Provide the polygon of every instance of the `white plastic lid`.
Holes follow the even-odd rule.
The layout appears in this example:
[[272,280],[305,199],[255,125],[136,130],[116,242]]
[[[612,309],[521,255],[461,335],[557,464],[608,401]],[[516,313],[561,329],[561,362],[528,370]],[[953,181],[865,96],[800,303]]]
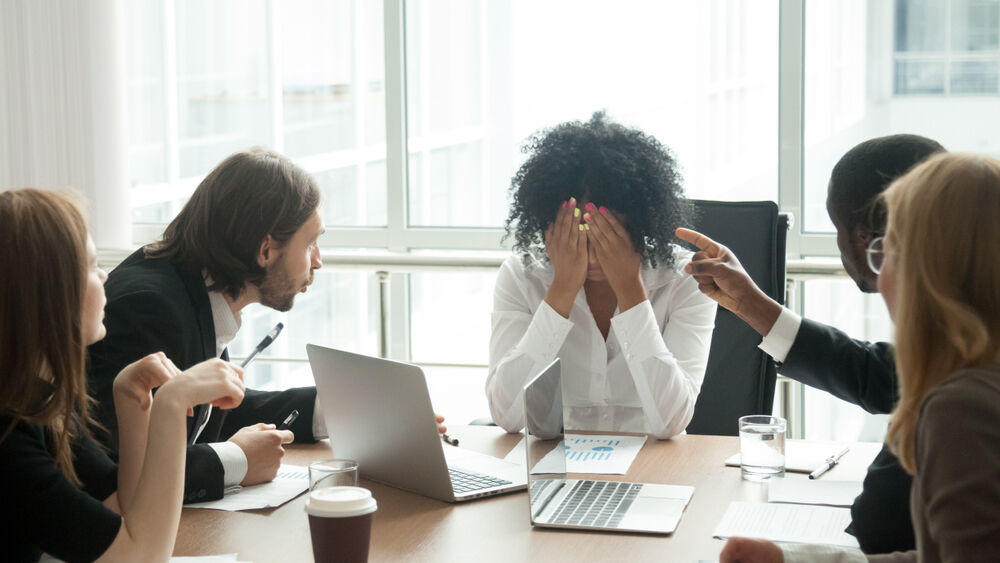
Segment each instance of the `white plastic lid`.
[[377,508],[377,504],[370,491],[364,488],[349,486],[335,486],[316,489],[311,491],[305,505],[305,510],[309,515],[324,517],[346,517],[362,515],[374,512]]

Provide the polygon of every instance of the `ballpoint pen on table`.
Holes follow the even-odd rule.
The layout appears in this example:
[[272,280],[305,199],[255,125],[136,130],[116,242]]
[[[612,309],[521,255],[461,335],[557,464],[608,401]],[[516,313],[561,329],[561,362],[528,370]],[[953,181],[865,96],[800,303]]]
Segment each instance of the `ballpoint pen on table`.
[[283,329],[283,323],[279,322],[275,326],[262,340],[248,356],[244,360],[240,365],[241,368],[246,367],[255,356],[270,345]]
[[821,466],[809,474],[809,479],[816,479],[822,475],[839,462],[840,459],[848,452],[849,448],[845,446],[840,452],[827,458]]
[[460,441],[456,438],[450,438],[446,433],[442,434],[442,438],[445,442],[454,446],[458,446],[459,442]]

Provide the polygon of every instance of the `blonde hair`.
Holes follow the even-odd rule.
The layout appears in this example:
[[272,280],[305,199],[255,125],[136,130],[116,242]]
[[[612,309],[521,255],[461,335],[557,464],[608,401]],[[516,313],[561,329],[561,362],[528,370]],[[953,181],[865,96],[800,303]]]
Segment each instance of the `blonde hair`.
[[31,189],[0,192],[0,299],[0,413],[12,419],[0,435],[1,443],[20,421],[41,426],[46,430],[48,446],[58,466],[72,483],[81,485],[73,467],[71,444],[76,437],[89,433],[86,426],[90,421],[85,368],[85,349],[82,318],[88,266],[86,221],[78,200],[66,193]]
[[909,473],[915,474],[915,430],[921,403],[930,390],[960,369],[986,365],[997,361],[1000,342],[1000,160],[984,156],[951,153],[935,155],[893,183],[884,195],[888,211],[886,246],[896,267],[895,299],[896,363],[900,386],[900,400],[892,415],[886,441]]

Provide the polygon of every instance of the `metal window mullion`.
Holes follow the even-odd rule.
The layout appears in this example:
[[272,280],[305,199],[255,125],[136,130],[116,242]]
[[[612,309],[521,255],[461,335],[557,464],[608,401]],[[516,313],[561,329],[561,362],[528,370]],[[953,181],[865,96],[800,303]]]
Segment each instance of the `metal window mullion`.
[[[163,0],[163,61],[164,101],[164,138],[166,157],[166,179],[170,189],[171,216],[179,212],[176,191],[180,177],[179,150],[180,139],[179,124],[179,102],[177,48],[177,13],[175,0]],[[141,241],[147,239],[137,238]]]
[[792,223],[797,227],[790,230],[787,240],[787,251],[790,256],[801,257],[800,238],[803,231],[804,203],[803,185],[804,107],[803,95],[804,89],[804,41],[805,11],[804,0],[779,0],[779,33],[778,166],[778,202],[780,210],[798,218]]
[[279,153],[284,153],[283,95],[281,53],[279,48],[282,44],[281,39],[281,4],[274,0],[268,0],[265,7],[267,32],[266,38],[268,63],[267,74],[269,97],[271,146]]
[[387,227],[389,250],[405,252],[407,195],[407,134],[405,26],[405,0],[384,0],[384,27],[386,123]]

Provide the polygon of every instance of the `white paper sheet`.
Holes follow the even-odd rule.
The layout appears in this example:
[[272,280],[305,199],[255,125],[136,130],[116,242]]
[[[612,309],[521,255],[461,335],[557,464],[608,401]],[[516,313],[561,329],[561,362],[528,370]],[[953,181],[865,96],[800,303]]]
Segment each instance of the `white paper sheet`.
[[275,479],[270,482],[241,488],[235,491],[228,492],[220,500],[184,505],[189,508],[200,508],[233,511],[256,509],[280,506],[308,489],[309,480],[307,467],[282,464]]
[[851,521],[850,510],[846,508],[796,504],[745,502],[732,502],[716,528],[713,537],[724,539],[736,536],[758,538],[779,542],[823,544],[857,548],[858,544],[855,538],[843,531]]
[[[786,441],[786,471],[810,473],[823,464],[826,459],[842,451],[846,444],[840,443],[821,443],[801,441]],[[725,465],[738,467],[740,463],[740,456],[738,452],[725,460]],[[851,456],[851,450],[845,456]]]
[[[580,435],[566,433],[563,453],[553,449],[532,468],[532,474],[559,473],[564,472],[559,456],[563,454],[565,461],[565,472],[576,473],[625,475],[648,437],[646,436]],[[524,440],[523,439],[503,458],[508,461],[521,463],[525,462]]]
[[862,490],[862,481],[843,481],[820,479],[814,480],[785,478],[787,479],[772,479],[768,481],[768,502],[777,503],[790,503],[850,507]]
[[240,562],[237,558],[237,554],[224,554],[222,555],[198,556],[191,556],[173,557],[169,559],[169,563],[250,563],[248,562]]

